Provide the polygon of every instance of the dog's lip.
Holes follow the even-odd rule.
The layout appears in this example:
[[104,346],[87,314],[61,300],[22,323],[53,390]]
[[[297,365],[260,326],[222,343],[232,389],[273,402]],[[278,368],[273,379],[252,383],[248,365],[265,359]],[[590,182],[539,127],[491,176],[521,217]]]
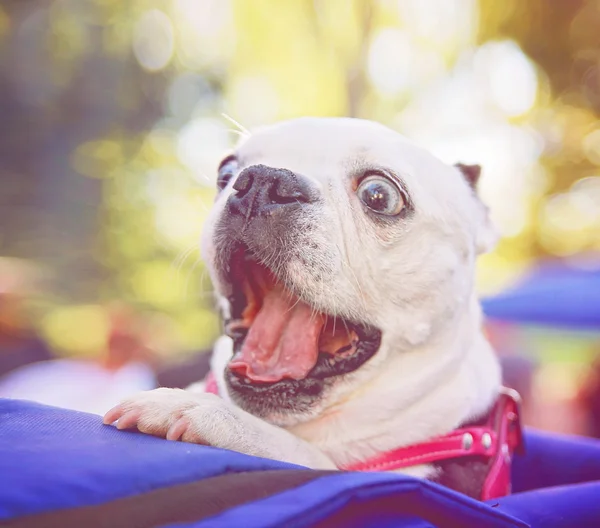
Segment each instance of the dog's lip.
[[[285,378],[274,382],[250,380],[234,372],[230,372],[232,379],[239,381],[234,384],[243,387],[254,386],[271,387],[281,387],[290,383],[298,384],[305,380],[323,380],[355,371],[378,351],[381,340],[381,331],[377,328],[364,322],[359,322],[335,316],[318,311],[327,318],[337,319],[337,325],[346,329],[348,334],[354,333],[358,340],[349,342],[340,348],[333,350],[324,351],[319,348],[316,362],[304,378],[298,379]],[[231,319],[225,322],[225,333],[234,340],[234,357],[240,351],[252,323],[244,320],[244,313],[248,305],[240,281],[240,277],[235,275],[240,273],[240,266],[249,261],[262,266],[281,284],[293,295],[301,299],[289,285],[283,281],[269,268],[258,261],[247,247],[240,245],[231,255],[231,260],[228,267],[227,280],[231,293],[229,299],[231,306]],[[314,391],[314,387],[310,383],[310,391]],[[351,353],[347,354],[350,346]]]
[[[276,406],[276,412],[297,411],[311,404],[307,402],[316,402],[322,397],[325,390],[335,379],[356,371],[378,352],[381,342],[382,332],[374,327],[356,324],[362,335],[357,351],[350,356],[332,363],[330,354],[319,353],[316,364],[306,377],[299,379],[285,378],[275,382],[263,382],[257,383],[229,369],[225,370],[225,379],[233,399],[241,405],[251,404],[254,413],[259,413],[267,411],[273,407],[271,401],[279,402]],[[241,341],[234,340],[234,350],[241,345]]]

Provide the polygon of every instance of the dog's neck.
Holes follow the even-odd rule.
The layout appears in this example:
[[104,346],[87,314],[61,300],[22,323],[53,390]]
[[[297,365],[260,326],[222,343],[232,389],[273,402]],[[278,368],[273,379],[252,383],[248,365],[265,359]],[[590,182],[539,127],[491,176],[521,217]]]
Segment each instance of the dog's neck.
[[363,460],[382,452],[407,445],[418,443],[446,433],[466,422],[484,414],[494,402],[500,386],[500,368],[492,348],[483,335],[481,327],[481,309],[474,295],[469,305],[452,326],[445,329],[414,350],[388,356],[385,369],[379,369],[379,374],[367,382],[356,392],[332,407],[315,419],[290,428],[291,432],[318,446],[340,466]]

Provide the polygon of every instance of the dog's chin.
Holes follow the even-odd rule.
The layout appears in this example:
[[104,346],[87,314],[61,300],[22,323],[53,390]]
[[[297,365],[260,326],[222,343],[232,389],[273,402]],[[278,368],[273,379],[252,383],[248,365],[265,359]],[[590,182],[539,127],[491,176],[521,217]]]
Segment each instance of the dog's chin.
[[[381,330],[363,322],[346,320],[332,314],[320,311],[300,296],[289,281],[284,282],[270,269],[253,256],[246,246],[240,245],[232,254],[222,278],[226,283],[231,317],[225,324],[225,332],[233,341],[233,355],[225,369],[225,380],[229,395],[236,404],[252,414],[278,425],[289,426],[312,419],[322,411],[327,395],[335,385],[341,383],[376,354],[381,344]],[[272,327],[267,306],[274,295],[279,299],[285,298],[283,311],[302,310],[310,315],[306,332],[310,337],[296,331],[291,339],[283,334],[290,331],[289,326],[283,328],[281,336],[271,336],[278,344],[277,357],[287,357],[286,366],[274,366],[278,374],[252,373],[240,359],[246,358],[251,364],[256,354],[263,354],[260,345],[249,353],[247,339],[255,340],[262,330],[256,330],[259,325]],[[291,349],[310,350],[294,364],[297,353],[286,349],[287,345]],[[261,360],[271,367],[275,360],[267,355]],[[298,344],[305,339],[310,342]]]

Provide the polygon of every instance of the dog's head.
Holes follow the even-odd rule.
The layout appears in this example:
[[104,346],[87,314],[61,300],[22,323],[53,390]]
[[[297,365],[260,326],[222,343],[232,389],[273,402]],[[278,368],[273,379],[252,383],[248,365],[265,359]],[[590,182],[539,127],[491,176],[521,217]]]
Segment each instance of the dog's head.
[[226,333],[233,340],[233,353],[224,374],[229,396],[243,409],[280,425],[292,425],[315,416],[373,377],[394,355],[411,353],[452,325],[472,300],[475,256],[493,246],[495,237],[488,222],[486,210],[473,191],[480,172],[476,166],[448,166],[390,129],[364,120],[303,118],[258,130],[238,146],[220,165],[218,180],[219,193],[204,232],[203,250],[223,312]]

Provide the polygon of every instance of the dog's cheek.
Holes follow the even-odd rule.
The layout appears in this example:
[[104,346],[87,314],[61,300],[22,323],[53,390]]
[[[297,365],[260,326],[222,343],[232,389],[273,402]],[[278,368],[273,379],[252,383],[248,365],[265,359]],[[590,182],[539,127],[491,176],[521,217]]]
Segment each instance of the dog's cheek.
[[354,294],[357,287],[357,283],[354,272],[349,269],[349,265],[343,263],[349,261],[348,256],[341,253],[344,241],[336,240],[334,231],[320,226],[316,229],[313,224],[312,229],[300,230],[286,267],[287,275],[293,283],[296,290],[301,292],[317,307],[326,312],[339,313],[346,312],[358,303]]

